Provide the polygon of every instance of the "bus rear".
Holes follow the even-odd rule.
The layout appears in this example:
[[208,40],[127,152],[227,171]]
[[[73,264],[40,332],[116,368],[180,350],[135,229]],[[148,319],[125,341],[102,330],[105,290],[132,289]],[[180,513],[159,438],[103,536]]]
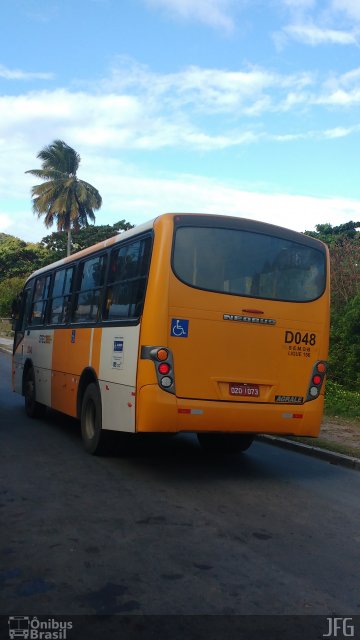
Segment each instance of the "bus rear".
[[250,443],[254,433],[318,436],[322,416],[329,333],[329,260],[326,246],[313,238],[275,226],[249,220],[222,216],[169,214],[155,220],[153,254],[140,335],[140,354],[137,382],[137,431],[192,431],[200,434],[200,441],[213,438],[213,434],[242,434],[243,444]]

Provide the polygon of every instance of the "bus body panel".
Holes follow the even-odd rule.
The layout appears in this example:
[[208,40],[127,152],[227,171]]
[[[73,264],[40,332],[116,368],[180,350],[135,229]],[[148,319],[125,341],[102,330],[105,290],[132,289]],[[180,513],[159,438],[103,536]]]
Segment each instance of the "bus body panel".
[[14,391],[22,393],[24,365],[27,359],[34,368],[37,398],[40,403],[73,417],[77,417],[77,403],[80,378],[85,369],[89,368],[93,370],[99,382],[102,398],[103,429],[135,432],[135,399],[137,359],[139,344],[139,325],[132,327],[108,327],[104,332],[102,328],[77,327],[46,330],[47,329],[29,329],[14,354]]
[[[170,304],[168,320],[169,334],[173,320],[179,318],[188,322],[188,337],[169,337],[169,346],[174,356],[176,381],[176,392],[178,397],[205,399],[262,402],[275,402],[275,396],[298,396],[305,399],[314,362],[327,359],[326,337],[324,323],[317,319],[316,304],[308,306],[306,315],[303,309],[299,310],[296,318],[294,310],[289,309],[290,305],[285,303],[272,303],[272,308],[261,300],[252,300],[251,307],[262,310],[262,316],[246,313],[247,321],[225,320],[223,315],[243,315],[242,310],[250,307],[248,300],[223,295],[224,300],[218,299],[218,311],[212,311],[200,307],[202,300],[215,294],[201,292],[200,300],[186,306],[187,292],[180,296],[181,288],[174,285],[170,290]],[[259,397],[230,396],[228,386],[232,383],[245,383],[259,386]],[[258,317],[270,319],[276,323],[267,325],[256,322]],[[172,301],[177,302],[177,306],[171,306]]]
[[296,405],[264,404],[247,402],[239,403],[219,401],[205,401],[186,399],[181,399],[160,389],[158,385],[148,385],[141,388],[139,395],[139,402],[137,428],[139,432],[179,432],[224,431],[228,432],[261,433],[284,435],[295,435],[318,436],[320,426],[319,413],[322,414],[324,398],[322,394],[315,400],[302,406]]
[[131,432],[135,431],[135,404],[137,367],[139,344],[140,324],[134,326],[114,327],[108,327],[103,330],[99,366],[99,377],[102,399],[103,429]]
[[[154,361],[139,359],[138,368],[137,431],[214,430],[267,433],[291,433],[299,435],[318,435],[322,416],[324,387],[319,398],[305,403],[314,363],[327,360],[329,333],[329,284],[319,299],[304,303],[287,302],[211,292],[189,286],[179,280],[170,267],[174,225],[172,220],[165,216],[156,220],[153,256],[140,337],[140,345],[169,347],[173,355],[176,396],[158,387]],[[259,386],[259,397],[230,396],[229,389],[230,383],[244,383]],[[173,322],[178,319],[188,322],[187,337],[171,335]],[[224,315],[247,316],[252,321],[244,322],[224,319]],[[258,317],[271,320],[275,324],[257,323]],[[184,411],[189,407],[194,410],[193,414]],[[296,397],[297,403],[292,405],[291,399]],[[329,273],[329,260],[327,252],[326,260]]]
[[45,328],[41,329],[32,329],[25,332],[23,339],[17,347],[14,354],[14,390],[21,394],[23,390],[23,373],[25,364],[27,361],[33,364],[34,370],[38,401],[43,404],[51,407],[52,383],[52,379],[51,375],[54,334],[54,330]]

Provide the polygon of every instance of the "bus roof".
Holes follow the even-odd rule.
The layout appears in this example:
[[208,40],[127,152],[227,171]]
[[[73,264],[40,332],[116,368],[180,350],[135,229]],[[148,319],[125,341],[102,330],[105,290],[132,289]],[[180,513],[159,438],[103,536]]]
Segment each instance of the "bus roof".
[[53,269],[68,264],[70,264],[75,261],[84,257],[113,245],[120,241],[145,232],[152,229],[156,218],[155,218],[150,221],[134,227],[117,235],[90,246],[59,260],[49,264],[35,271],[27,278],[26,282],[27,282],[34,277]]

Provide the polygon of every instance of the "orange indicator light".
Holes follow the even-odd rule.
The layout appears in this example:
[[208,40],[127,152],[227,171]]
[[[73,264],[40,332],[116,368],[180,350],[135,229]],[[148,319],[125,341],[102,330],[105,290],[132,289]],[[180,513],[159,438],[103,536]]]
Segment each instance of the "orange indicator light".
[[157,352],[156,356],[159,361],[165,361],[168,357],[168,351],[165,349],[159,349]]

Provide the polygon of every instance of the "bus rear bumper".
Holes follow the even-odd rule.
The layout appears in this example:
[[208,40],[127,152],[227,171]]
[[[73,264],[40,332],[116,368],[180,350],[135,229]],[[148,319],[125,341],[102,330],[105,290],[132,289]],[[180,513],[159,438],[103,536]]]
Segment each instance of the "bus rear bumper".
[[322,417],[324,400],[323,396],[302,405],[276,404],[270,404],[251,402],[235,402],[179,399],[174,395],[165,392],[156,385],[148,385],[141,388],[138,395],[136,430],[140,432],[165,432],[169,433],[184,432],[216,431],[272,434],[281,435],[318,436]]

